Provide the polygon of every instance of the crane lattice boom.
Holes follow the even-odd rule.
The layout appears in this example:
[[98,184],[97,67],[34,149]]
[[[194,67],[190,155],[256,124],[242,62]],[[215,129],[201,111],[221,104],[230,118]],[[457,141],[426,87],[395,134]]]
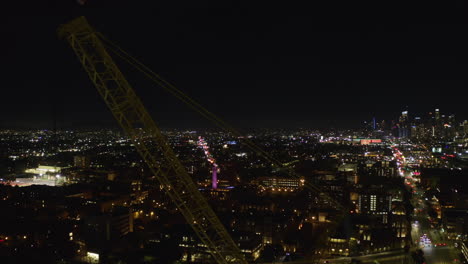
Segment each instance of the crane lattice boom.
[[104,45],[98,35],[88,23],[84,17],[80,17],[66,24],[61,26],[59,30],[59,35],[67,40],[76,54],[94,84],[115,118],[134,144],[139,153],[177,207],[191,226],[217,263],[247,263],[243,255],[208,203],[201,194],[163,135],[128,82],[106,50]]

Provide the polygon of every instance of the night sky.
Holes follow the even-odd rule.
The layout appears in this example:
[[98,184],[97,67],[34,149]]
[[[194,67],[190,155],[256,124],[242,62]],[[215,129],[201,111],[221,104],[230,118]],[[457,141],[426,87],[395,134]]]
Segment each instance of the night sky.
[[[374,116],[378,119],[394,119],[405,109],[418,114],[440,108],[443,113],[456,114],[458,119],[468,119],[467,98],[463,91],[467,90],[468,7],[461,1],[444,1],[443,5],[384,5],[331,2],[327,5],[291,5],[287,0],[279,4],[240,4],[236,1],[221,1],[215,4],[204,4],[197,1],[187,4],[177,1],[158,2],[148,1],[102,1],[98,0],[78,1],[21,1],[9,11],[8,5],[0,19],[2,71],[1,78],[0,128],[52,128],[55,120],[59,129],[114,126],[115,122],[67,43],[56,36],[57,27],[75,17],[85,15],[94,27],[162,76],[213,112],[238,127],[306,127],[310,128],[337,127],[357,127]],[[122,69],[158,123],[163,127],[198,128],[208,126],[206,122],[128,66],[122,64]],[[144,5],[137,5],[133,2],[149,2]]]

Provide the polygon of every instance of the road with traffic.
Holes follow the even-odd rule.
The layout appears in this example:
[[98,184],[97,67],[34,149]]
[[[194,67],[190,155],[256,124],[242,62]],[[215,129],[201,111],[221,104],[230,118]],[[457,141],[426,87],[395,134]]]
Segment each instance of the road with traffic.
[[[414,169],[407,168],[406,159],[396,144],[392,148],[397,164],[400,176],[405,178],[405,187],[413,194],[411,202],[414,208],[413,218],[411,232],[411,237],[413,241],[412,251],[422,249],[426,261],[425,264],[452,264],[461,263],[459,258],[460,254],[459,250],[454,246],[453,242],[447,240],[442,229],[431,222],[428,212],[427,201],[424,192],[420,187],[419,182],[416,178],[417,174]],[[406,253],[402,250],[369,255],[353,257],[353,258],[362,262],[359,263],[398,264],[414,264],[411,254]],[[340,264],[351,263],[351,257],[340,257],[342,258],[329,259],[327,263]]]
[[460,263],[459,254],[459,250],[454,246],[453,242],[447,240],[441,228],[431,222],[427,207],[428,201],[415,176],[414,170],[407,167],[405,162],[405,158],[396,146],[393,151],[396,155],[401,176],[405,178],[405,185],[413,194],[411,202],[414,208],[414,214],[412,225],[412,230],[411,234],[414,244],[414,248],[422,248],[426,260],[426,264],[431,264]]

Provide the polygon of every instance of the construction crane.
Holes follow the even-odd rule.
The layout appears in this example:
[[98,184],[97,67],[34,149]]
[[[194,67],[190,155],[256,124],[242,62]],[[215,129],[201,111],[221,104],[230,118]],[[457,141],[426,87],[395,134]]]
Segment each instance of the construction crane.
[[137,150],[168,195],[193,229],[210,254],[217,263],[247,263],[242,253],[214,212],[197,188],[180,161],[132,88],[109,54],[98,33],[92,28],[84,17],[79,17],[60,27],[58,31],[60,37],[66,39],[76,54],[79,60],[117,121],[127,135],[133,142]]

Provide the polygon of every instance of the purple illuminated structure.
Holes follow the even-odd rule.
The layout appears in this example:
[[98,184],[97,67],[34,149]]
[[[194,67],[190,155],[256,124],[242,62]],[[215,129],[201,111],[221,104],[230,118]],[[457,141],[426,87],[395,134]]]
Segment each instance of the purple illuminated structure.
[[213,166],[212,177],[212,189],[217,189],[217,168],[218,170],[217,166]]
[[218,167],[215,161],[215,160],[209,150],[209,146],[201,136],[199,136],[198,145],[198,146],[202,148],[204,152],[209,163],[210,163],[213,165],[212,174],[212,189],[217,189],[218,185],[217,178]]

